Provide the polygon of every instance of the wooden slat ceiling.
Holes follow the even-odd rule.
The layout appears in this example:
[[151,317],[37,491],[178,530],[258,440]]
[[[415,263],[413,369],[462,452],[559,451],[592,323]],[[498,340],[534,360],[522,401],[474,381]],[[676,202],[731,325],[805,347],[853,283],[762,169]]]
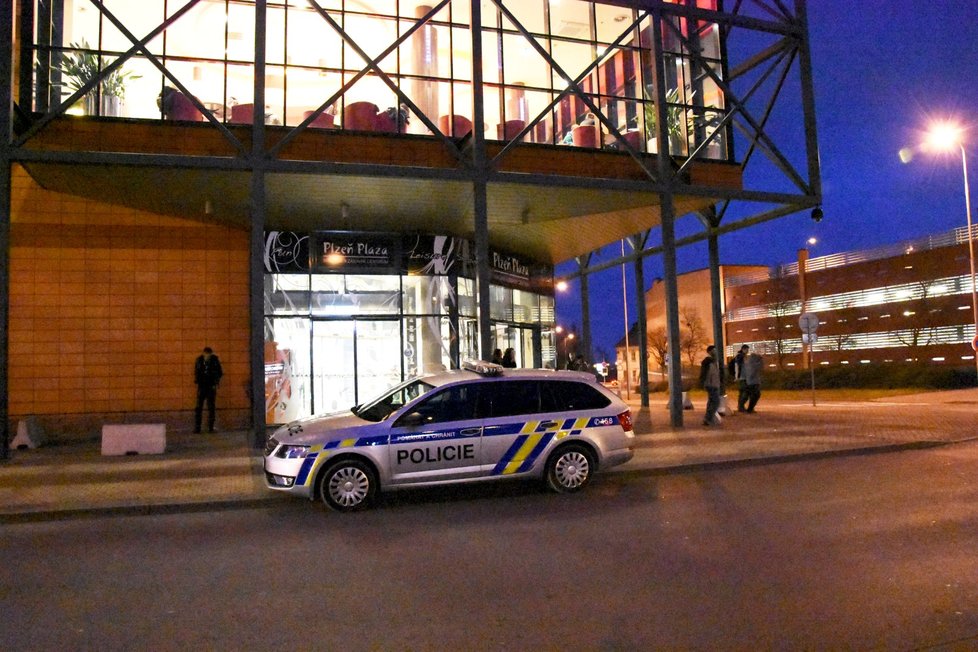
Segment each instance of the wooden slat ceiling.
[[[474,231],[472,186],[469,182],[409,178],[275,173],[267,176],[267,229],[307,231],[335,229],[426,232],[471,238]],[[492,183],[488,191],[490,243],[493,248],[552,263],[558,263],[659,224],[658,195],[651,193],[541,186],[532,184]],[[44,188],[167,215],[232,224],[248,229],[250,173],[176,168],[76,165],[30,162],[27,170]],[[682,213],[695,208],[695,203],[678,199]],[[208,201],[212,212],[204,213]]]

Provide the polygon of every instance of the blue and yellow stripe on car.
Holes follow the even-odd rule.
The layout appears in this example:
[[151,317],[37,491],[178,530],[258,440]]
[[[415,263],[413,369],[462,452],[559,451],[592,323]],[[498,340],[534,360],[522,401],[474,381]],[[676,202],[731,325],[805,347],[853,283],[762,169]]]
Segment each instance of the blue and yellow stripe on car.
[[505,475],[526,472],[531,468],[540,455],[554,439],[560,440],[569,436],[579,435],[589,423],[589,418],[584,417],[576,419],[567,419],[557,423],[555,428],[552,420],[526,422],[519,431],[519,435],[493,469],[491,475]]
[[367,439],[361,440],[354,438],[330,441],[326,443],[312,446],[307,453],[295,481],[295,486],[306,486],[315,476],[317,471],[333,450],[351,448],[362,445],[375,445]]

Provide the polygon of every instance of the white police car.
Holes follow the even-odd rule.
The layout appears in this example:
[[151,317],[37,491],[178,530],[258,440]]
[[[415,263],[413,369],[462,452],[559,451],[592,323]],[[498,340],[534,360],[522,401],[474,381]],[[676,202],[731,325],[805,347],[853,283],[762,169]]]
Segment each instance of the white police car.
[[503,368],[488,362],[466,363],[465,368],[407,380],[376,399],[344,413],[307,418],[279,428],[270,436],[265,449],[264,465],[267,487],[322,501],[335,510],[350,511],[365,508],[380,490],[514,477],[541,477],[556,492],[573,492],[585,487],[596,470],[624,463],[632,458],[634,436],[629,408],[620,398],[596,382],[593,374],[582,372]]

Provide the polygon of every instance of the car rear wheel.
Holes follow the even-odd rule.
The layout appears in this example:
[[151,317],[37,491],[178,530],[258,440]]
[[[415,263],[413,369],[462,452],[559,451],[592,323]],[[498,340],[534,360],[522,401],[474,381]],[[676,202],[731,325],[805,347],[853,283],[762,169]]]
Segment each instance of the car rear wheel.
[[595,469],[594,454],[583,445],[572,444],[562,447],[553,453],[547,461],[546,470],[546,479],[548,487],[557,493],[569,493],[581,490],[589,483]]
[[359,460],[347,459],[333,463],[321,476],[319,487],[319,495],[322,501],[329,507],[337,511],[346,512],[362,510],[369,506],[377,492],[377,481],[375,472],[369,465]]

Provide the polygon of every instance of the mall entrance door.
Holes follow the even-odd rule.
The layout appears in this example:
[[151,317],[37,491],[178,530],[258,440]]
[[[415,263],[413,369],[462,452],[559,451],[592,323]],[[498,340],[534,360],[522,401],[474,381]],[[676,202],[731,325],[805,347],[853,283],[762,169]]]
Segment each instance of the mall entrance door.
[[401,382],[402,366],[400,320],[345,319],[341,320],[318,320],[313,322],[312,339],[313,413],[318,414],[346,410],[353,406],[380,395],[385,389]]
[[514,348],[517,366],[530,368],[541,366],[540,351],[540,337],[538,328],[526,327],[500,323],[495,323],[493,327],[493,348],[499,348],[504,354],[507,348]]

